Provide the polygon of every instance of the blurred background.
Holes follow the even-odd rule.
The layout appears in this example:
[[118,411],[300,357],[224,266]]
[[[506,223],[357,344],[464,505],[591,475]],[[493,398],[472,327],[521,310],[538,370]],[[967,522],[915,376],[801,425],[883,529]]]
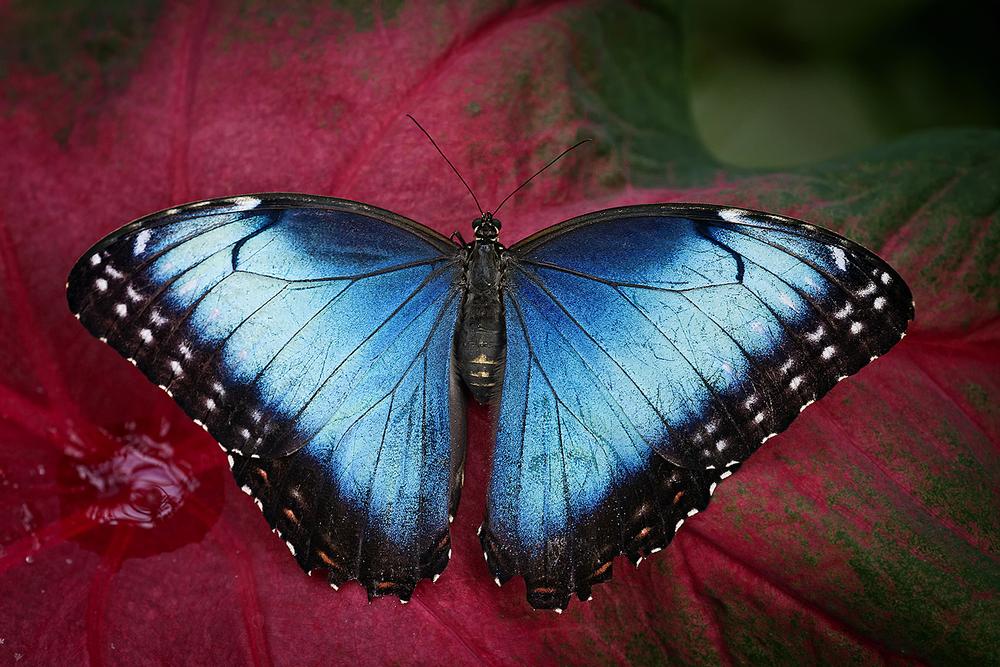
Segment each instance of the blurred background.
[[[781,167],[816,161],[859,150],[923,128],[946,126],[1000,126],[1000,87],[996,73],[1000,60],[1000,41],[994,3],[977,0],[842,0],[832,3],[798,0],[700,0],[688,3],[688,64],[695,120],[707,146],[723,161],[746,167]],[[117,72],[124,76],[131,62],[114,57],[129,43],[144,39],[162,3],[156,0],[0,0],[17,18],[13,25],[0,26],[0,78],[8,62],[21,61],[65,79],[86,79],[99,70],[107,86],[114,86]],[[82,62],[77,56],[81,50],[94,56],[91,63]],[[266,5],[266,0],[246,0],[246,7]],[[330,0],[331,4],[364,5],[350,0]],[[368,17],[367,10],[355,7],[352,12]],[[657,5],[657,0],[645,0],[639,4]]]
[[1000,40],[995,3],[971,0],[842,0],[832,3],[797,0],[701,0],[690,4],[689,68],[695,121],[708,147],[725,162],[752,167],[787,166],[830,158],[877,144],[923,128],[946,126],[1000,126]]

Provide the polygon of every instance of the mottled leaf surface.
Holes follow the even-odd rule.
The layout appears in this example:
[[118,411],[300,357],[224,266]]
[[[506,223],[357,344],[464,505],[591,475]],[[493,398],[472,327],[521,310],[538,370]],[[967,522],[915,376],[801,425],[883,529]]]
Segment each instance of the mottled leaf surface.
[[[692,129],[684,78],[683,13],[669,3],[541,2],[537,3],[245,2],[54,3],[69,32],[31,2],[6,2],[0,10],[0,137],[0,600],[0,662],[44,664],[558,663],[943,662],[1000,661],[1000,408],[1000,259],[1000,133],[984,130],[926,133],[840,160],[776,173],[729,169],[710,158]],[[422,221],[445,233],[468,228],[475,211],[460,184],[403,114],[421,119],[490,205],[561,149],[584,135],[596,139],[505,206],[503,234],[508,243],[566,217],[614,204],[699,200],[776,211],[831,227],[875,249],[904,275],[916,297],[917,317],[909,336],[893,351],[832,391],[720,486],[709,509],[688,521],[671,546],[636,569],[616,561],[614,580],[560,616],[530,610],[518,579],[497,590],[488,575],[474,532],[482,517],[491,443],[488,414],[472,411],[465,492],[453,530],[455,557],[438,584],[421,583],[408,607],[386,598],[369,605],[359,585],[336,592],[303,575],[250,501],[232,485],[223,453],[162,394],[75,322],[65,306],[64,281],[71,264],[91,243],[134,217],[187,200],[257,191],[302,191],[367,201]]]

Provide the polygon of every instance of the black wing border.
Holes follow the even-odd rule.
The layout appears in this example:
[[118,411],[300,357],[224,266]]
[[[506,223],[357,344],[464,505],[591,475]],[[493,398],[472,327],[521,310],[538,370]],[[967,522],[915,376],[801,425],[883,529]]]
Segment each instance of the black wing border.
[[[74,273],[77,266],[94,254],[114,244],[123,237],[138,231],[160,227],[180,220],[234,212],[301,209],[316,209],[352,213],[378,220],[408,232],[446,255],[453,255],[457,249],[456,244],[439,232],[411,219],[383,208],[353,200],[312,194],[285,192],[265,192],[244,194],[198,200],[170,207],[136,218],[104,236],[79,257],[70,273]],[[253,206],[247,208],[246,203],[251,200],[258,200]]]
[[629,205],[607,208],[573,217],[536,232],[510,246],[507,250],[518,259],[523,258],[533,250],[561,235],[591,224],[640,217],[670,217],[722,225],[753,226],[748,223],[728,221],[721,216],[722,211],[735,211],[746,215],[764,218],[788,226],[787,232],[798,232],[808,238],[823,236],[840,243],[846,248],[876,257],[891,271],[890,276],[903,280],[893,266],[876,252],[824,226],[782,214],[734,205],[699,203],[672,202],[665,203]]

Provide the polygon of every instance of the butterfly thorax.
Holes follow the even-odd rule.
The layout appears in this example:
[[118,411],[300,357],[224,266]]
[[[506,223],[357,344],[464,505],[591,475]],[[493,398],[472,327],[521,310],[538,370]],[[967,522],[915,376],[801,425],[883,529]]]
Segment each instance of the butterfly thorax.
[[499,222],[487,214],[474,222],[476,239],[464,247],[465,261],[463,277],[465,291],[457,334],[458,367],[463,380],[477,402],[484,404],[492,401],[501,384],[505,364],[506,344],[504,313],[501,291],[503,276],[503,247],[496,239]]

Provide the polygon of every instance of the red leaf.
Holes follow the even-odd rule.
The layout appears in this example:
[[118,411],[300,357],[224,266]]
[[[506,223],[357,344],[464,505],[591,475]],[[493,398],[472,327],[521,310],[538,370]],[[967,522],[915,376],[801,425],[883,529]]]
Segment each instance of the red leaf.
[[[543,2],[514,7],[492,2],[417,6],[394,2],[337,10],[302,0],[291,9],[174,2],[157,15],[144,3],[118,10],[74,9],[67,33],[32,14],[30,3],[7,6],[6,71],[0,166],[0,365],[0,660],[46,663],[444,663],[886,661],[997,660],[1000,523],[1000,417],[995,404],[1000,375],[996,218],[998,134],[972,131],[925,135],[844,160],[792,172],[748,175],[714,164],[693,136],[681,83],[678,19],[670,6],[650,13],[612,3]],[[415,113],[490,206],[581,134],[598,139],[537,180],[503,209],[506,243],[574,214],[617,204],[660,201],[707,201],[775,210],[833,227],[873,247],[902,271],[918,298],[914,332],[888,356],[839,386],[721,486],[709,510],[689,521],[672,546],[637,570],[617,562],[615,580],[560,617],[530,610],[519,580],[497,590],[482,561],[475,534],[484,506],[490,427],[484,410],[472,410],[466,486],[453,533],[455,557],[438,584],[421,583],[407,608],[387,598],[368,605],[359,586],[335,592],[302,574],[248,499],[234,488],[219,449],[155,388],[77,325],[64,305],[64,278],[80,251],[133,217],[188,200],[256,191],[303,191],[363,200],[423,221],[446,234],[467,228],[476,211],[461,185],[404,115]]]

